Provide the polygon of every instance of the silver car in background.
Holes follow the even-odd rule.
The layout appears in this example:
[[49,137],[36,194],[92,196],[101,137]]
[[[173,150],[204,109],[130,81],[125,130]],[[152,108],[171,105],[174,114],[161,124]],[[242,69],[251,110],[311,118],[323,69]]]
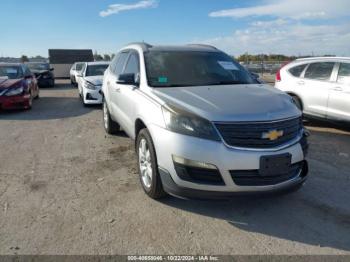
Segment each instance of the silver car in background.
[[332,57],[321,57],[317,58],[298,59],[286,65],[277,72],[275,87],[290,94],[299,108],[307,115],[327,119],[346,121],[350,121],[350,58]]
[[73,64],[70,70],[70,76],[71,84],[75,86],[77,86],[77,75],[79,74],[83,67],[84,63],[85,62],[77,62]]
[[240,65],[229,56],[213,47],[200,45],[179,46],[175,47],[155,46],[142,43],[130,45],[120,50],[105,73],[102,90],[104,98],[103,109],[104,128],[108,134],[118,133],[121,127],[135,142],[140,180],[144,190],[149,196],[156,199],[168,194],[188,198],[218,198],[241,194],[283,191],[299,188],[306,179],[308,171],[306,159],[307,144],[300,112],[288,95],[272,87],[260,84]]

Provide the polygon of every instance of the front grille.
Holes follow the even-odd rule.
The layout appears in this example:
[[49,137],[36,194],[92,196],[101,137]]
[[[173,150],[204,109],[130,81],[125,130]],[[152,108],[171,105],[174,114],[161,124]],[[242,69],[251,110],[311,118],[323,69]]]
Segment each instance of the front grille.
[[[300,134],[303,127],[301,118],[293,118],[295,119],[284,120],[272,122],[242,122],[220,123],[214,123],[227,145],[235,147],[250,148],[262,149],[278,147],[283,145],[297,138]],[[271,131],[283,131],[283,135],[275,140],[271,140],[267,138],[263,138],[263,134]]]
[[287,173],[272,177],[268,176],[262,176],[259,174],[259,170],[230,170],[230,174],[235,184],[239,186],[264,186],[275,185],[295,178],[299,175],[303,168],[305,163],[304,162],[301,162],[291,165],[290,171]]

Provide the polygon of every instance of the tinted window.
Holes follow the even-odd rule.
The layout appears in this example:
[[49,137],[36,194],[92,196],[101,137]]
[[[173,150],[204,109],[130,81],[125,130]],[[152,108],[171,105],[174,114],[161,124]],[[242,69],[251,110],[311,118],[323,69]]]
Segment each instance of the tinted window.
[[139,73],[139,58],[137,53],[133,52],[130,56],[127,64],[124,71],[125,74],[129,74],[131,73],[135,74],[135,75]]
[[350,63],[341,63],[340,66],[338,76],[338,80],[337,80],[339,83],[350,84]]
[[311,79],[322,80],[329,80],[331,76],[333,69],[335,63],[331,62],[323,62],[321,63],[314,63],[310,64],[308,68],[305,73],[305,78]]
[[146,65],[148,82],[150,86],[157,87],[195,86],[216,85],[247,84],[257,83],[251,76],[246,69],[245,69],[226,54],[219,52],[185,51],[152,51],[145,54]]
[[86,71],[86,76],[99,76],[104,75],[105,70],[107,69],[109,65],[107,64],[103,64],[99,65],[88,65]]
[[0,78],[18,79],[23,78],[23,75],[22,70],[20,66],[8,66],[4,65],[6,66],[0,66]]
[[290,68],[289,71],[292,75],[296,77],[300,77],[301,74],[304,70],[307,65],[306,63],[305,65],[301,65]]
[[116,62],[116,63],[115,67],[113,71],[115,75],[120,75],[122,72],[124,68],[124,66],[126,62],[126,60],[128,56],[129,52],[121,52],[119,56]]

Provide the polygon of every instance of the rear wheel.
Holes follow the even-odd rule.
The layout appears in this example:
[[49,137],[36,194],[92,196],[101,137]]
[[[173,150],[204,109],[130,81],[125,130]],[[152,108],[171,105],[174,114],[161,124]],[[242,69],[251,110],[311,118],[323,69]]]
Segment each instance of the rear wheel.
[[138,159],[138,169],[141,183],[144,190],[146,194],[150,197],[154,199],[158,199],[162,198],[167,195],[163,188],[160,176],[158,170],[157,159],[152,138],[148,130],[145,128],[140,131],[137,137],[136,147]]
[[104,127],[105,131],[109,134],[115,134],[120,131],[120,127],[118,123],[112,120],[110,115],[106,101],[104,99],[103,104],[103,117]]

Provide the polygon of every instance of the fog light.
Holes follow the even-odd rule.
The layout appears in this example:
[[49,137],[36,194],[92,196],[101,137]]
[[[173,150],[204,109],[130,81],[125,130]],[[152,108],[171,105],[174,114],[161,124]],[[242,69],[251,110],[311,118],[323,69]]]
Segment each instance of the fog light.
[[178,156],[172,155],[172,158],[174,162],[185,166],[195,167],[205,169],[217,170],[217,167],[214,165],[202,162],[200,162],[183,158]]

